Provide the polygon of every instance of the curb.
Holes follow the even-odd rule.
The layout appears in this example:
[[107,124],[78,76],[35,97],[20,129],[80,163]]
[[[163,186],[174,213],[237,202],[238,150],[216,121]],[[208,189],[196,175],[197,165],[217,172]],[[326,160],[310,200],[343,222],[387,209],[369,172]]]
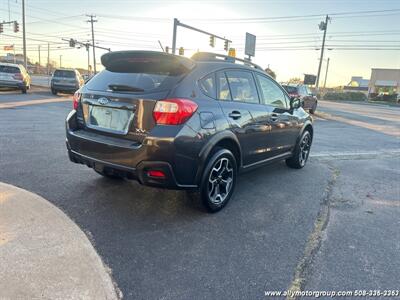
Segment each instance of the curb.
[[118,299],[122,296],[114,285],[111,277],[101,259],[82,230],[58,208],[40,196],[14,186],[0,182],[0,268],[4,271],[0,272],[0,299],[114,299]]

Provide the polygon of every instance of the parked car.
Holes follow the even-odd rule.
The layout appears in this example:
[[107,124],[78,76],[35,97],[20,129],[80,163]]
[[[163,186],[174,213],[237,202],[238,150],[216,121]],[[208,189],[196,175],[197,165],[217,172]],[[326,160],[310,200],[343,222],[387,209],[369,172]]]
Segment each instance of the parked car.
[[20,89],[22,93],[26,94],[29,88],[30,90],[31,80],[30,76],[23,65],[8,63],[0,63],[0,87],[4,88],[13,88]]
[[312,118],[301,108],[299,99],[292,99],[279,84],[256,65],[240,60],[210,53],[197,53],[190,59],[165,53],[146,51],[109,52],[101,57],[101,61],[105,68],[74,94],[73,107],[66,120],[66,143],[70,161],[85,164],[104,177],[136,179],[142,184],[161,188],[197,190],[206,208],[213,213],[225,206],[233,194],[236,185],[238,172],[284,159],[289,167],[298,169],[304,167],[308,158],[313,137]]
[[56,69],[53,74],[51,81],[51,91],[55,96],[59,92],[73,93],[83,86],[84,81],[78,70],[72,69]]
[[316,111],[318,103],[318,100],[316,96],[312,94],[313,93],[309,90],[308,86],[302,84],[298,84],[296,85],[282,85],[284,89],[288,92],[289,96],[292,97],[298,98],[300,99],[302,103],[303,109],[308,110],[312,115]]

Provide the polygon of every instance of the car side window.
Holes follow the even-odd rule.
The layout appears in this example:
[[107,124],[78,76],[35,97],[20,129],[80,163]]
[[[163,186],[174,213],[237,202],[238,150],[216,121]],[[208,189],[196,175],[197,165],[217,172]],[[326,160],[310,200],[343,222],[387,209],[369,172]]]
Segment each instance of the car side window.
[[262,96],[262,102],[265,104],[270,105],[281,108],[287,109],[289,107],[288,106],[285,95],[281,89],[271,80],[265,76],[259,75],[261,74],[256,74],[257,79],[258,79],[261,90]]
[[216,97],[220,100],[232,100],[229,88],[228,82],[226,76],[224,72],[219,72],[217,73],[218,91],[218,97]]
[[239,101],[251,103],[259,103],[258,95],[255,83],[251,72],[245,71],[227,71],[226,73],[231,94],[234,101]]
[[201,89],[206,96],[216,99],[216,90],[214,77],[214,73],[207,75],[200,80],[199,83]]

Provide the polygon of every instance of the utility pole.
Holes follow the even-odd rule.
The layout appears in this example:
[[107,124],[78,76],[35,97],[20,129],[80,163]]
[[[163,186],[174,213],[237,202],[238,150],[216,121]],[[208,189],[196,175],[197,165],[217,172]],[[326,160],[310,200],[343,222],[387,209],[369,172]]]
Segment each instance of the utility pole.
[[328,57],[327,61],[326,72],[324,82],[324,90],[326,87],[327,77],[328,73],[329,65],[330,58]]
[[26,34],[25,11],[25,0],[22,0],[22,14],[23,32],[23,50],[24,62],[24,66],[27,70],[27,62],[26,45]]
[[319,25],[319,29],[324,31],[320,58],[318,70],[316,83],[316,87],[318,90],[319,85],[321,68],[323,60],[323,56],[324,52],[326,35],[328,24],[329,19],[330,19],[328,15],[326,15],[326,17],[325,22],[321,22]]
[[62,55],[59,55],[59,63],[61,69],[62,67]]
[[50,47],[48,42],[47,53],[48,51],[47,60],[47,75],[50,75]]
[[88,63],[87,61],[88,65],[88,76],[90,76],[90,54],[89,43],[85,44],[85,47],[87,51],[87,57]]
[[41,56],[40,45],[38,45],[38,55],[39,67],[40,69],[41,63]]
[[95,49],[94,32],[94,22],[97,22],[97,20],[93,19],[96,17],[93,15],[87,15],[90,19],[91,20],[86,21],[91,23],[92,38],[93,52],[93,66],[94,74],[96,74],[96,62]]

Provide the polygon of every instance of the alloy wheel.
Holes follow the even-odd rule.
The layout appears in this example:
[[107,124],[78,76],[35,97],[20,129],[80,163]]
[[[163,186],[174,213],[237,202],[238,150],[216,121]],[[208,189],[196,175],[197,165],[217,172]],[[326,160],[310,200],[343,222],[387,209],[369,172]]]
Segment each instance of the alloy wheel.
[[232,188],[233,184],[233,179],[234,173],[232,164],[230,160],[226,157],[222,157],[214,163],[213,167],[210,172],[208,183],[208,194],[210,201],[214,204],[218,205],[224,202]]
[[311,144],[311,138],[309,134],[305,134],[302,139],[300,143],[299,160],[300,165],[303,166],[305,165],[309,155]]

